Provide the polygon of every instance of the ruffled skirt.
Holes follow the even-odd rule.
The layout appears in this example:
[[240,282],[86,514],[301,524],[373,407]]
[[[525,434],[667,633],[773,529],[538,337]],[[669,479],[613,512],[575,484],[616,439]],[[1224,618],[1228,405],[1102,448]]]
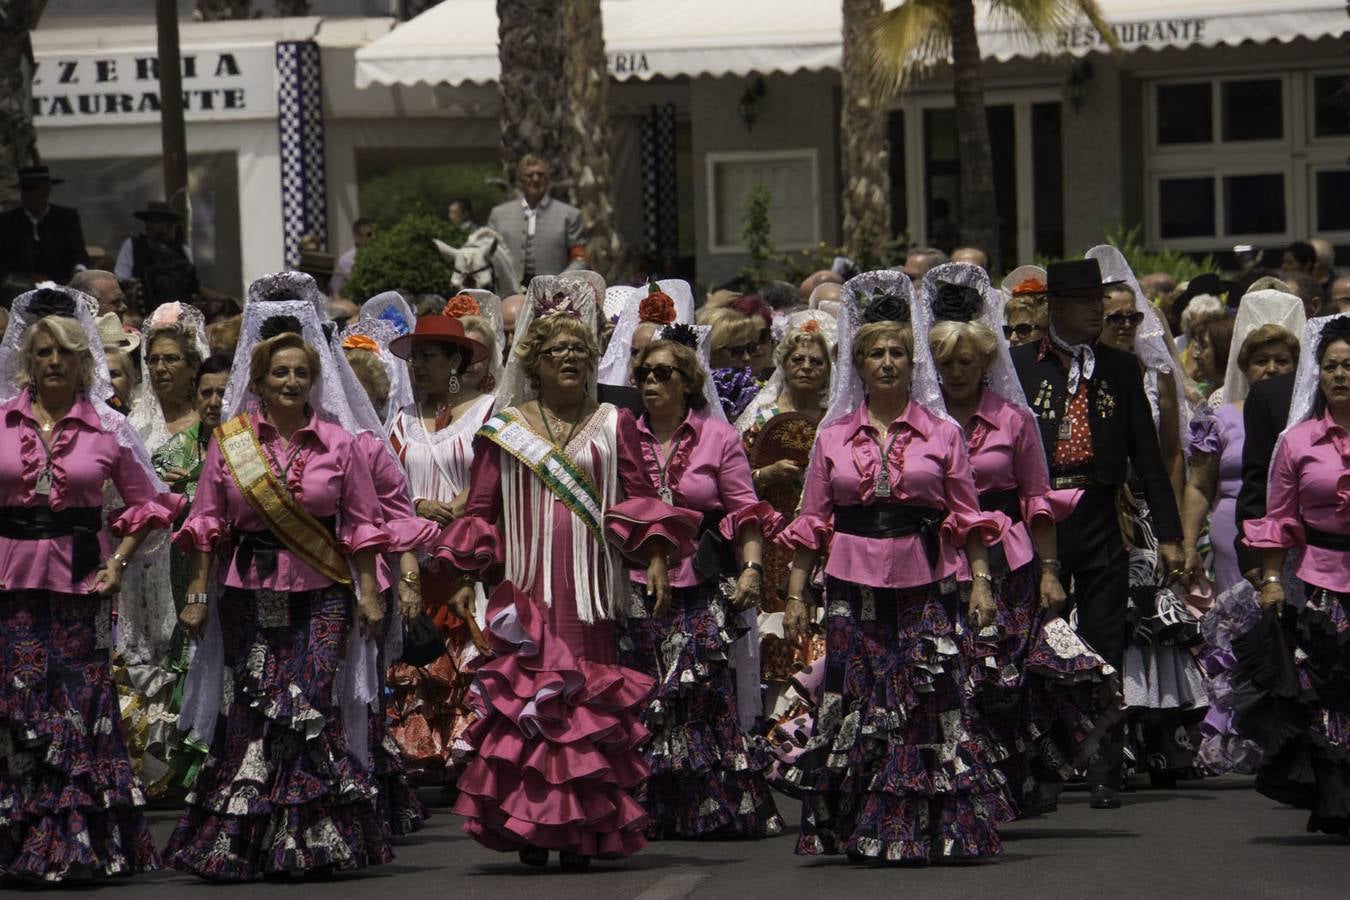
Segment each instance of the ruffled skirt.
[[616,663],[614,625],[608,622],[584,623],[577,620],[570,597],[558,597],[551,608],[505,581],[494,590],[489,601],[486,632],[494,654],[476,659],[470,699],[478,715],[466,738],[476,749],[458,780],[459,795],[453,811],[468,818],[464,830],[490,849],[512,851],[528,846],[607,858],[629,856],[644,846],[645,811],[631,794],[649,775],[640,750],[649,735],[638,719],[654,687],[652,678]]
[[213,880],[236,881],[321,869],[348,870],[388,862],[393,858],[388,825],[377,813],[375,781],[348,748],[336,687],[344,642],[353,623],[353,602],[347,590],[332,588],[300,593],[227,589],[220,601],[227,694],[210,753],[187,798],[187,806],[165,850],[173,867]]
[[941,593],[938,584],[900,591],[868,588],[828,578],[825,629],[827,651],[821,699],[810,739],[787,776],[804,794],[799,854],[835,854],[844,852],[866,859],[917,863],[994,856],[1002,851],[997,826],[1013,817],[1003,778],[991,764],[984,741],[977,733],[966,688],[970,639],[959,619],[957,592]]
[[110,610],[101,597],[34,591],[0,591],[0,876],[51,882],[99,876],[123,876],[160,867],[142,808],[145,800],[141,785],[133,771],[120,727],[116,693],[110,677]]
[[1229,773],[1252,774],[1259,768],[1263,755],[1261,746],[1241,734],[1236,726],[1237,700],[1232,679],[1237,660],[1233,643],[1235,638],[1251,629],[1261,615],[1254,588],[1246,581],[1241,580],[1231,588],[1219,594],[1201,622],[1201,630],[1206,644],[1197,659],[1205,676],[1209,708],[1200,726],[1201,742],[1197,755],[1197,763],[1207,774],[1218,775]]
[[762,739],[748,738],[738,723],[733,676],[728,664],[732,643],[740,636],[732,633],[728,622],[740,622],[740,615],[730,616],[724,602],[711,585],[673,589],[670,613],[657,619],[651,615],[652,599],[646,596],[645,585],[633,583],[625,631],[619,641],[620,663],[657,679],[656,693],[641,719],[653,736],[642,755],[652,774],[635,794],[649,816],[646,832],[649,839],[702,838],[757,838],[780,834],[784,827],[764,774],[772,759]]

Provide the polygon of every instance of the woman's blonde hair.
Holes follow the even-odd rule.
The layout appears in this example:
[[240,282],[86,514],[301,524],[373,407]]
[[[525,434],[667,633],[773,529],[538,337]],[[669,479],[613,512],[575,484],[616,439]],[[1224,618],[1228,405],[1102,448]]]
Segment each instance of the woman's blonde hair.
[[592,364],[597,360],[599,353],[595,336],[582,320],[567,315],[555,314],[531,321],[528,332],[512,347],[512,353],[518,358],[525,373],[532,376],[537,374],[542,348],[555,337],[564,334],[579,339],[586,347]]
[[855,369],[861,370],[863,362],[876,344],[883,338],[893,338],[898,340],[912,362],[914,358],[914,340],[912,327],[908,324],[891,321],[866,323],[857,332],[854,338],[852,350],[852,359]]
[[264,340],[255,345],[250,355],[249,382],[250,390],[257,394],[260,385],[270,371],[273,357],[277,352],[287,349],[302,349],[306,356],[307,363],[311,370],[311,383],[316,382],[321,372],[321,362],[318,352],[306,342],[302,336],[293,332],[286,332]]
[[788,333],[775,351],[775,365],[781,370],[794,351],[803,346],[810,346],[819,351],[825,362],[825,389],[827,393],[832,373],[833,361],[830,345],[825,335],[819,331],[808,331],[797,328]]
[[1004,305],[1003,314],[1005,321],[1009,320],[1013,314],[1025,314],[1044,330],[1048,324],[1048,303],[1044,294],[1024,294],[1012,296]]
[[710,349],[714,355],[724,348],[749,343],[756,340],[759,334],[759,328],[752,319],[728,307],[703,308],[697,315],[697,324],[711,326]]
[[706,375],[695,351],[683,344],[668,340],[656,340],[645,346],[635,358],[633,368],[644,365],[648,357],[655,352],[662,350],[669,352],[674,360],[674,367],[684,379],[686,386],[685,399],[688,407],[695,410],[703,410],[707,405],[705,391]]
[[964,338],[969,340],[982,359],[984,368],[988,368],[994,359],[998,346],[997,339],[993,331],[986,325],[976,322],[962,322],[946,320],[935,323],[930,330],[929,339],[929,347],[935,362],[942,363],[955,354],[960,341]]
[[22,391],[35,383],[35,365],[32,357],[33,345],[38,334],[48,334],[60,348],[78,356],[78,378],[77,387],[82,390],[88,389],[94,382],[94,362],[87,335],[77,320],[65,316],[49,315],[40,319],[27,329],[22,338],[20,352],[16,358],[19,362],[20,370],[14,374],[15,385]]
[[1287,346],[1296,367],[1300,353],[1300,342],[1297,336],[1278,324],[1268,323],[1253,329],[1244,340],[1238,354],[1237,362],[1240,370],[1245,370],[1258,349],[1263,345],[1280,342]]
[[[369,350],[358,347],[344,348],[346,359],[363,387],[367,388],[368,395],[372,387],[376,396],[388,397],[391,386],[390,378],[384,365],[377,355]],[[370,397],[371,403],[376,406],[376,412],[382,419],[385,411],[376,404],[376,397]]]
[[[461,323],[466,333],[473,331],[477,332],[482,338],[482,342],[488,351],[487,359],[491,362],[500,358],[496,332],[489,320],[483,316],[467,315],[460,318]],[[466,354],[464,362],[464,366],[470,365]]]

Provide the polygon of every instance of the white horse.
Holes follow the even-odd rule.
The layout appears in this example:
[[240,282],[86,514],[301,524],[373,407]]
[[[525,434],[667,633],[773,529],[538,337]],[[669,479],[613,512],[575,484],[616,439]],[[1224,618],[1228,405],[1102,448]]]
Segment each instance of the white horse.
[[438,250],[453,267],[451,284],[456,291],[468,288],[488,290],[501,297],[519,293],[521,289],[514,259],[501,236],[494,230],[482,227],[469,234],[463,246],[459,248],[451,247],[438,239],[432,238]]

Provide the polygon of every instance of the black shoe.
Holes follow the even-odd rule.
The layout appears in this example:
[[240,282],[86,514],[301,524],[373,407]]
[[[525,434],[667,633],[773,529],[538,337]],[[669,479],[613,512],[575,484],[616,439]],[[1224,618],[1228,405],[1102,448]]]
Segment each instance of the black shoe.
[[1097,785],[1092,788],[1091,792],[1090,807],[1097,810],[1120,809],[1121,803],[1117,791],[1104,785]]
[[562,869],[566,871],[582,871],[588,869],[591,861],[591,857],[566,851],[560,851],[560,864]]
[[526,865],[537,867],[542,867],[547,866],[549,857],[549,851],[544,848],[530,846],[521,848],[518,853],[520,862]]

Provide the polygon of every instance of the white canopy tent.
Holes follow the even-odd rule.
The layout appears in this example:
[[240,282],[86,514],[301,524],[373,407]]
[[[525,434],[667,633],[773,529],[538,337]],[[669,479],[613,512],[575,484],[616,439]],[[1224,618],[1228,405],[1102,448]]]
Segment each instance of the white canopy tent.
[[[839,68],[841,61],[841,3],[829,0],[603,0],[604,27],[611,74],[618,79],[735,75]],[[1173,0],[1099,0],[1124,50],[1223,45],[1327,37],[1344,33],[1350,23],[1344,0],[1199,0],[1183,4]],[[483,83],[499,78],[496,0],[445,0],[357,51],[356,86]],[[1080,56],[1106,48],[1086,21],[1065,30],[1047,44],[1034,41],[1006,21],[990,21],[981,4],[980,44],[985,57],[1001,61],[1050,51]]]

